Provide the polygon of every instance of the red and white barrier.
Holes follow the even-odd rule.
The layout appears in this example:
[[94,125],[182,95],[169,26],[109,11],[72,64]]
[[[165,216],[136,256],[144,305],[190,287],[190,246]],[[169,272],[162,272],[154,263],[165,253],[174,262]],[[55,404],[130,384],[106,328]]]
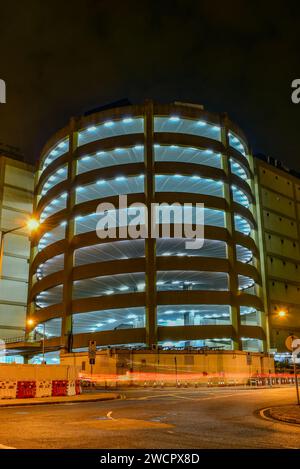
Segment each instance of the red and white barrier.
[[55,380],[31,381],[27,380],[17,381],[0,381],[0,399],[17,399],[52,397],[65,396],[73,396],[81,394],[80,380]]
[[22,399],[23,398],[31,398],[36,397],[36,382],[34,381],[18,381],[17,383],[17,387],[16,398]]
[[75,387],[76,395],[78,395],[82,393],[81,382],[80,380],[76,380],[75,383]]
[[17,392],[17,381],[0,381],[0,399],[12,399],[16,398]]
[[76,395],[76,384],[75,380],[70,380],[68,381],[67,390],[67,394],[68,396],[72,396]]
[[53,380],[52,383],[52,396],[67,396],[67,392],[68,382],[67,380]]
[[51,397],[52,395],[52,381],[50,380],[44,380],[42,381],[37,381],[36,390],[36,396],[34,397]]

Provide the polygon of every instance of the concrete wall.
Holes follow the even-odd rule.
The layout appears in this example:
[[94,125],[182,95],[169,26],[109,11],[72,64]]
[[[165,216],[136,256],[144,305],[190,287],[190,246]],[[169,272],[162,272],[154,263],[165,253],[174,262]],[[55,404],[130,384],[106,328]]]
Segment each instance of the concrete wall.
[[259,353],[222,351],[210,351],[198,353],[162,351],[158,353],[143,351],[97,351],[96,363],[91,369],[87,353],[66,354],[61,356],[61,364],[72,364],[79,368],[82,377],[92,378],[102,384],[125,383],[129,379],[136,384],[152,383],[156,381],[163,381],[167,384],[175,384],[176,378],[182,382],[188,381],[194,383],[207,384],[209,380],[223,381],[227,384],[246,383],[250,377],[259,374],[265,374],[274,373],[274,362],[272,358]]
[[20,381],[25,380],[32,381],[55,380],[73,380],[77,379],[78,375],[78,371],[75,367],[71,366],[55,365],[27,365],[5,364],[0,364],[0,381]]

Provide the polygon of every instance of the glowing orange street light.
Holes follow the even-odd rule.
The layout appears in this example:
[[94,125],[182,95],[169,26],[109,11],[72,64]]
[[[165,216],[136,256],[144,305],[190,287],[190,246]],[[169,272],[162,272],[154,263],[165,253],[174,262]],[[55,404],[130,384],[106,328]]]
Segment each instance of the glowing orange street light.
[[38,220],[34,218],[29,218],[27,221],[26,226],[28,230],[30,233],[35,231],[39,228],[40,224]]
[[280,310],[278,313],[278,317],[283,318],[286,316],[286,311],[284,310]]
[[29,319],[28,318],[27,323],[28,326],[32,326],[34,324],[34,320],[33,319]]

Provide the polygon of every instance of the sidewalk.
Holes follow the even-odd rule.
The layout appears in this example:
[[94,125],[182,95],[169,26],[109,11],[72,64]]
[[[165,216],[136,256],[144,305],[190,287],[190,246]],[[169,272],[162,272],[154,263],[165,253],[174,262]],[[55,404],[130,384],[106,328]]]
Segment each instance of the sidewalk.
[[106,392],[108,393],[103,392],[101,393],[84,393],[80,395],[73,396],[53,397],[36,398],[18,399],[0,399],[0,407],[22,406],[39,405],[57,404],[64,403],[73,403],[92,402],[101,401],[112,400],[120,398],[120,394],[118,393]]
[[287,423],[298,424],[300,425],[300,406],[296,405],[288,405],[284,406],[272,407],[268,409],[269,413],[270,416],[274,419]]

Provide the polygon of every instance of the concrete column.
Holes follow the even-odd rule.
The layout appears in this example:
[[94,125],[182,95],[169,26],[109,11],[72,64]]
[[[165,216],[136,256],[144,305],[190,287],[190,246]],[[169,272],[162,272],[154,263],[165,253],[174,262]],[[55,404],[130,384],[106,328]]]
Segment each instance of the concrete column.
[[184,313],[184,325],[194,325],[194,313],[189,312],[185,312],[187,313]]
[[236,335],[233,338],[233,346],[234,350],[241,349],[241,344],[239,331],[240,325],[240,320],[239,307],[235,304],[238,293],[238,277],[236,271],[236,253],[234,237],[234,223],[233,200],[231,188],[231,171],[228,152],[229,147],[228,130],[228,119],[227,115],[223,115],[221,121],[221,136],[222,142],[225,148],[225,154],[222,155],[222,167],[227,177],[227,181],[224,185],[224,197],[226,201],[227,208],[225,217],[226,227],[229,233],[230,237],[227,247],[229,266],[230,266],[229,275],[229,290],[235,303],[231,307],[231,314],[232,324]]
[[68,168],[68,186],[67,209],[66,208],[67,217],[66,234],[67,246],[65,254],[64,269],[63,296],[61,345],[62,349],[62,353],[69,353],[72,349],[72,288],[73,284],[72,280],[73,260],[73,251],[70,246],[74,233],[74,220],[71,216],[72,210],[76,202],[76,195],[75,188],[71,189],[73,183],[76,175],[76,150],[78,146],[78,138],[77,121],[73,117],[70,122],[69,141]]
[[[186,326],[190,326],[194,325],[194,313],[189,312],[185,312],[187,313],[184,313],[184,325]],[[191,341],[185,341],[185,347],[187,347],[191,346]]]
[[149,347],[157,344],[157,329],[156,306],[156,240],[151,238],[151,203],[155,203],[155,190],[154,167],[153,142],[153,128],[154,124],[153,111],[153,102],[148,99],[145,103],[144,143],[145,159],[145,191],[146,203],[148,211],[148,239],[145,240],[146,273],[146,342]]
[[261,324],[266,336],[266,340],[263,341],[264,352],[268,352],[270,345],[269,316],[270,311],[269,298],[269,288],[267,278],[267,258],[265,242],[265,234],[263,217],[262,200],[258,169],[255,164],[253,157],[251,157],[250,165],[254,176],[254,186],[253,191],[255,195],[256,203],[256,216],[257,226],[256,243],[259,249],[259,253],[260,259],[257,265],[261,275],[262,283],[259,293],[262,299],[264,307],[264,311],[262,311]]

